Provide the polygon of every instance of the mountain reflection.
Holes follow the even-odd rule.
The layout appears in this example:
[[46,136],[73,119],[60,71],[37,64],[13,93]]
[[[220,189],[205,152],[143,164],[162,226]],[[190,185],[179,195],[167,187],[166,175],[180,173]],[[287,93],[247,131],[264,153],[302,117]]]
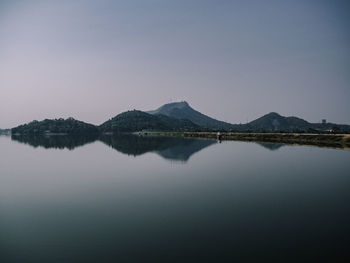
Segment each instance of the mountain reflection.
[[193,154],[217,142],[212,140],[195,139],[191,139],[179,137],[146,136],[125,135],[115,136],[109,136],[105,135],[99,138],[103,142],[119,152],[130,155],[136,156],[141,155],[147,152],[154,152],[166,159],[176,161],[182,161],[186,162]]
[[256,143],[259,145],[265,148],[266,149],[273,151],[280,149],[281,147],[285,146],[284,144],[270,143]]
[[[186,162],[194,154],[211,145],[217,142],[213,140],[198,139],[178,137],[152,136],[140,136],[129,134],[120,134],[122,135],[80,136],[67,136],[63,135],[49,136],[21,136],[13,135],[11,136],[12,140],[27,144],[35,148],[40,146],[48,149],[52,148],[57,149],[67,149],[72,150],[80,146],[100,140],[100,141],[121,153],[129,155],[138,156],[149,152],[153,152],[168,160]],[[256,143],[268,150],[276,150],[285,145],[281,144],[264,143]]]
[[76,136],[59,135],[53,136],[47,136],[41,135],[43,136],[27,135],[23,136],[12,135],[11,138],[12,140],[27,144],[35,148],[40,146],[48,149],[52,148],[57,149],[67,149],[72,150],[77,147],[82,146],[88,143],[92,143],[98,139],[98,135]]
[[77,147],[99,140],[121,153],[129,155],[138,156],[148,152],[154,152],[164,158],[169,160],[186,162],[195,153],[217,142],[213,140],[193,139],[178,137],[148,136],[139,136],[128,134],[124,134],[122,135],[101,135],[100,137],[96,136],[67,136],[63,135],[47,136],[22,136],[12,135],[11,139],[31,146],[35,148],[40,146],[48,149],[52,148],[57,149],[67,149],[72,150]]

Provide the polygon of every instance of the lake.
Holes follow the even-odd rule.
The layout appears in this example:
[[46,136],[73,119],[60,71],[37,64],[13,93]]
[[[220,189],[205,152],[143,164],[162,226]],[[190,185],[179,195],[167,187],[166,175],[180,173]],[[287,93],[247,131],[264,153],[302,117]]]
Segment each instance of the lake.
[[331,262],[349,262],[350,228],[350,151],[326,148],[226,141],[220,143],[210,140],[125,135],[116,137],[106,136],[99,138],[71,138],[63,136],[33,138],[0,136],[0,262],[263,262],[316,262],[320,260]]

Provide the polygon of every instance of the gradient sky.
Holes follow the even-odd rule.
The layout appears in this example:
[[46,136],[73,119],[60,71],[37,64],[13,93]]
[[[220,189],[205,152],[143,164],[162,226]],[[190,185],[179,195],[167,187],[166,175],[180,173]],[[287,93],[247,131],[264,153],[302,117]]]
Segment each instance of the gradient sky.
[[171,101],[186,100],[196,109],[210,116],[233,123],[245,123],[272,111],[288,116],[298,116],[312,122],[319,122],[323,117],[332,122],[350,124],[350,4],[346,1],[329,0],[251,1],[200,0],[86,1],[29,1],[0,0],[0,128],[8,128],[36,119],[67,117],[71,116],[83,121],[99,124],[121,112],[130,109],[151,110]]

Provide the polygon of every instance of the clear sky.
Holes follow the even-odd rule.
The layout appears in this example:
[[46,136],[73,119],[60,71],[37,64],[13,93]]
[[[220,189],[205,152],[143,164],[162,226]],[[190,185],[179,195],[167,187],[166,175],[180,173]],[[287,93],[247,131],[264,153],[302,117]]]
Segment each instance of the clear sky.
[[67,117],[71,116],[83,121],[99,124],[121,112],[130,109],[151,110],[171,101],[186,100],[196,109],[212,117],[234,123],[250,121],[272,111],[288,116],[298,116],[312,122],[319,122],[323,117],[332,122],[350,124],[350,1],[330,0],[258,0],[254,1],[246,0],[172,0],[78,1],[72,0],[46,1],[30,1],[0,0],[0,128],[8,128],[36,119]]

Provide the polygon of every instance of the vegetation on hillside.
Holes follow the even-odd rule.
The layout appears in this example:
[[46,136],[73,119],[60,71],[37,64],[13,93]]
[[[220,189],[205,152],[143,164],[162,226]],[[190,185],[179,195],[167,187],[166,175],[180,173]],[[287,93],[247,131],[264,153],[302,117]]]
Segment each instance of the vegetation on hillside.
[[46,119],[42,121],[33,121],[27,124],[21,125],[12,129],[12,134],[14,135],[21,134],[19,135],[50,134],[65,134],[69,135],[88,134],[98,134],[99,131],[97,127],[91,124],[76,120],[72,118],[65,119],[59,118],[61,119]]
[[226,122],[220,121],[203,114],[200,112],[195,110],[185,101],[181,102],[177,102],[166,104],[155,110],[147,112],[154,115],[161,114],[172,118],[181,119],[187,119],[204,129],[211,130],[231,130],[236,126]]
[[350,133],[350,125],[340,125],[326,122],[322,123],[310,123],[300,118],[294,117],[285,117],[273,112],[265,115],[255,120],[245,124],[232,124],[216,120],[205,115],[191,108],[187,102],[178,102],[164,105],[155,111],[148,112],[144,112],[136,110],[124,112],[105,122],[101,125],[97,126],[79,121],[72,118],[37,121],[33,121],[27,124],[21,125],[12,129],[12,135],[20,134],[24,135],[31,134],[65,134],[69,135],[80,134],[119,133],[124,133],[144,131],[161,131],[174,132],[197,131],[221,131],[232,132],[289,133],[329,133],[333,134],[346,133]]
[[342,125],[330,123],[311,123],[304,120],[300,118],[292,116],[290,117],[286,117],[282,116],[274,112],[272,112],[246,124],[236,125],[232,131],[247,132],[260,132],[264,133],[268,132],[281,133],[313,133],[317,134],[328,133],[350,133],[350,125]]
[[115,133],[125,132],[148,131],[198,131],[202,128],[188,120],[181,120],[173,118],[168,117],[163,115],[154,115],[143,112],[136,110],[124,112],[109,120],[99,126],[101,132],[106,133],[110,132]]

